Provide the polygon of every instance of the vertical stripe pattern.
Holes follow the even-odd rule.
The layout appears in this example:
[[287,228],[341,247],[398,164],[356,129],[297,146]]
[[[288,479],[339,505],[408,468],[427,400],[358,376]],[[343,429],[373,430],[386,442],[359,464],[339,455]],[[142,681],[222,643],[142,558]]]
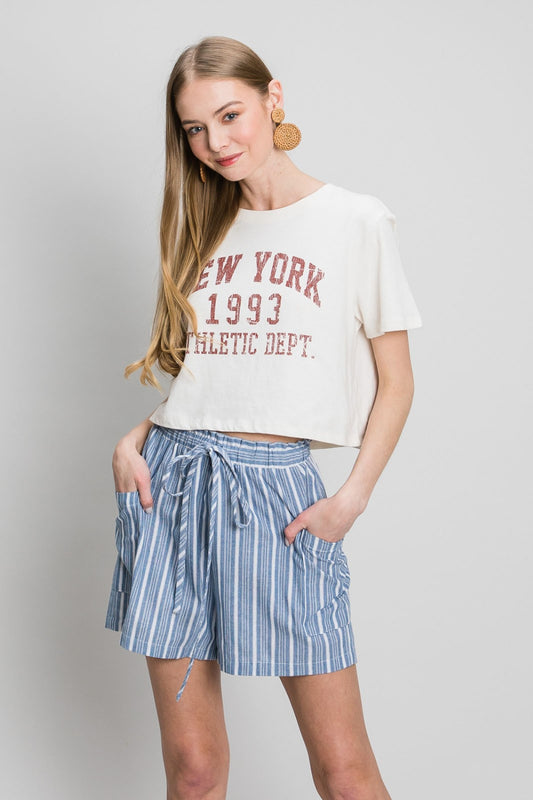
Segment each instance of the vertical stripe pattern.
[[284,528],[305,508],[328,494],[310,452],[308,438],[292,442],[256,442],[210,430],[183,430],[152,426],[142,451],[150,469],[154,507],[151,516],[143,511],[137,492],[116,493],[118,512],[115,525],[117,555],[104,627],[121,632],[120,644],[127,650],[161,658],[190,658],[187,672],[176,698],[180,700],[195,659],[217,659],[222,670],[233,675],[304,675],[334,671],[357,663],[349,598],[350,573],[342,541],[331,543],[302,528],[290,548],[284,544]]

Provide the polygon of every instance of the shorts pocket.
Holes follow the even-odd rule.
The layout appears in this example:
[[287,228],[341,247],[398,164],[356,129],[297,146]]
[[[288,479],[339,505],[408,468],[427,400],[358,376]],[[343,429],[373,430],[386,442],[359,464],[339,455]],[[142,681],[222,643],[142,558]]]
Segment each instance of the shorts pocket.
[[[320,559],[327,561],[336,562],[342,553],[342,545],[343,539],[333,542],[326,540],[311,533],[307,528],[303,528],[300,532],[302,546],[311,552],[314,557]],[[320,499],[327,498],[327,493],[318,467],[311,455],[304,462],[306,478],[306,483],[307,505],[309,507]]]
[[141,507],[138,491],[132,492],[115,492],[118,511],[115,522],[115,537],[117,553],[117,559],[112,584],[113,591],[130,594],[132,579],[138,540],[139,518]]
[[[350,574],[346,556],[343,549],[343,539],[331,542],[312,534],[306,527],[299,531],[294,542],[296,561],[302,573],[302,590],[304,598],[304,610],[303,629],[308,636],[316,636],[347,625],[351,622],[351,613],[349,589],[350,583]],[[328,496],[318,467],[311,455],[304,463],[306,475],[307,505],[309,506],[320,499]]]
[[299,531],[294,541],[294,556],[300,577],[300,594],[303,612],[302,626],[305,633],[310,636],[323,634],[330,630],[346,626],[351,620],[350,599],[349,595],[350,575],[345,553],[342,547],[342,540],[331,542],[318,538],[304,528]]
[[342,539],[334,542],[327,541],[313,534],[307,529],[303,527],[298,534],[301,538],[302,546],[310,551],[315,557],[334,562],[338,560],[339,553],[342,549]]

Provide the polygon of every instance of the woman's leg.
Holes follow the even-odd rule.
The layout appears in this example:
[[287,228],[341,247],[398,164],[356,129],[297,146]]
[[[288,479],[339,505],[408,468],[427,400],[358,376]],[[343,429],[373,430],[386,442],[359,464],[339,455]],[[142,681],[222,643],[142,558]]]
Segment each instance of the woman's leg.
[[292,706],[308,752],[313,778],[319,794],[323,800],[391,800],[383,781],[366,731],[356,669],[356,665],[326,674],[288,677],[280,677]]
[[178,702],[176,696],[189,662],[189,658],[167,659],[146,656],[160,726],[163,758],[167,781],[167,800],[225,800],[227,787],[229,766],[229,746],[224,717],[219,663],[214,660],[195,660],[186,689]]

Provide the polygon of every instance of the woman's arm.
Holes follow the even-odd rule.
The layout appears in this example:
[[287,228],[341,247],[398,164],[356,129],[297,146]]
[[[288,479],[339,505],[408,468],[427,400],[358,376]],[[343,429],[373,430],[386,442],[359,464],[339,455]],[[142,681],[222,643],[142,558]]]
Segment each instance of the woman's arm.
[[148,434],[153,424],[148,417],[119,440],[113,453],[112,464],[116,491],[123,492],[129,492],[138,491],[141,504],[147,513],[151,513],[153,502],[151,494],[151,478],[149,468],[141,453]]
[[118,444],[117,448],[121,443],[125,443],[129,446],[133,446],[140,454],[141,452],[149,432],[153,424],[149,417],[144,420],[121,439]]
[[285,528],[286,539],[290,545],[302,527],[308,528],[313,534],[330,541],[337,541],[349,531],[357,517],[365,510],[372,492],[398,441],[411,407],[414,391],[414,383],[409,350],[408,334],[406,330],[389,332],[370,340],[373,348],[378,372],[378,389],[357,460],[347,480],[332,497],[323,498],[307,508]]
[[374,351],[378,373],[378,389],[357,460],[348,479],[335,495],[359,514],[365,509],[375,485],[397,444],[410,410],[414,393],[414,382],[410,357],[407,331],[393,331],[370,340]]

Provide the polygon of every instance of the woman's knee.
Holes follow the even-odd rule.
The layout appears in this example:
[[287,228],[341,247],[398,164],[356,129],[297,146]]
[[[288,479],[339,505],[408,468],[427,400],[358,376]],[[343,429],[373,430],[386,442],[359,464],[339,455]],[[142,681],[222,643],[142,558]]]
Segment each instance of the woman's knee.
[[381,778],[378,768],[373,759],[366,763],[348,760],[316,764],[311,765],[313,778],[318,792],[323,800],[386,800],[389,796]]
[[174,746],[168,745],[163,748],[168,794],[168,800],[223,800],[225,796],[228,778],[229,766],[229,751],[224,741],[209,745],[190,742]]
[[167,781],[169,800],[194,800],[202,798],[217,800],[224,798],[229,768],[229,745],[225,726],[220,681],[220,667],[216,661],[198,660],[191,674],[187,688],[180,701],[176,702],[176,692],[182,680],[187,665],[185,660],[167,660],[148,657],[147,660],[160,724],[162,751]]

